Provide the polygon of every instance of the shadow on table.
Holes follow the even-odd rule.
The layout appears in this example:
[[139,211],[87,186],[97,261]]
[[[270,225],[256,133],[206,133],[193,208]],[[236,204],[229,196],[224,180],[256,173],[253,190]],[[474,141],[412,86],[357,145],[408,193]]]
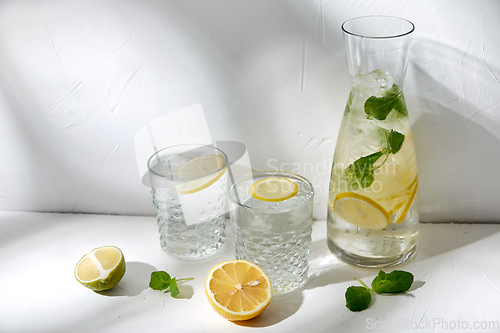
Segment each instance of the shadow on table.
[[[486,238],[497,232],[500,232],[500,225],[479,225],[473,233],[459,224],[448,224],[444,223],[436,224],[423,223],[420,229],[420,242],[416,256],[407,262],[398,266],[383,269],[387,272],[397,269],[401,269],[411,271],[411,265],[455,250]],[[369,285],[373,277],[377,275],[379,269],[363,268],[346,264],[333,255],[328,248],[326,238],[314,241],[311,245],[310,268],[310,277],[305,289],[312,289],[329,285],[351,281],[353,285],[360,285],[354,280],[354,276],[361,279]],[[267,309],[259,316],[251,320],[234,324],[250,327],[264,327],[274,325],[294,315],[299,309],[303,302],[302,290],[291,293],[273,296],[273,300]],[[408,293],[395,294],[388,297],[415,297],[410,293],[426,285],[426,281],[415,280]],[[375,295],[370,306],[377,301],[377,297],[386,297],[385,295]]]
[[[447,224],[443,223],[435,224],[423,223],[420,228],[419,235],[419,244],[416,255],[408,261],[400,265],[383,269],[387,272],[397,269],[407,270],[412,271],[410,267],[416,263],[447,253],[481,240],[490,236],[500,231],[500,225],[488,224],[477,225],[473,233],[469,231],[460,224]],[[311,246],[310,267],[310,277],[305,289],[312,289],[333,284],[351,281],[355,284],[354,277],[362,279],[377,275],[379,269],[363,268],[349,265],[339,260],[336,256],[332,254],[328,248],[326,238],[312,242]],[[415,281],[411,290],[422,286],[424,282],[420,281]]]
[[[314,241],[311,245],[311,251],[309,263],[310,269],[310,275],[309,280],[306,286],[306,289],[313,289],[319,287],[335,284],[347,281],[351,281],[355,282],[354,277],[362,279],[366,277],[375,275],[378,273],[378,269],[372,269],[362,268],[346,264],[337,258],[328,248],[326,238],[320,239],[322,240]],[[326,232],[326,225],[325,227],[325,234]]]
[[[419,243],[416,257],[412,260],[397,267],[403,267],[412,265],[413,261],[417,262],[425,260],[454,250],[482,240],[500,232],[500,224],[487,224],[483,223],[473,224],[466,224],[422,223],[419,232]],[[468,227],[475,227],[472,233]]]
[[302,291],[298,290],[289,293],[273,295],[272,300],[268,307],[265,311],[255,318],[247,321],[236,322],[234,323],[240,326],[253,327],[265,327],[274,325],[286,319],[296,313],[300,307],[303,301]]

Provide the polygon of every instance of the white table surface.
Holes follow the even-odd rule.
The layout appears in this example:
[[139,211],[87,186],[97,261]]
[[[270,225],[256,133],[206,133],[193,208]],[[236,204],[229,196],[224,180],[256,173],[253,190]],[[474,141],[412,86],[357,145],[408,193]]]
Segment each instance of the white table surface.
[[[146,217],[12,212],[0,212],[0,332],[269,332],[500,332],[500,224],[421,224],[419,251],[415,257],[397,268],[413,272],[415,281],[409,293],[390,296],[374,295],[369,309],[358,313],[350,312],[345,306],[344,294],[347,287],[359,284],[352,278],[359,277],[369,285],[379,270],[357,268],[344,264],[329,252],[326,243],[326,224],[323,220],[314,222],[310,264],[311,276],[305,289],[299,292],[274,297],[270,305],[260,316],[247,322],[233,323],[222,318],[211,309],[205,297],[204,288],[205,277],[212,266],[224,260],[234,259],[230,230],[225,248],[216,256],[200,261],[182,261],[171,258],[160,249],[155,217]],[[91,249],[105,245],[115,245],[122,249],[127,263],[126,274],[117,287],[105,292],[97,293],[83,287],[75,280],[73,270],[79,259]],[[157,270],[165,270],[176,278],[191,277],[195,279],[181,285],[181,292],[178,298],[148,288],[150,273]]]

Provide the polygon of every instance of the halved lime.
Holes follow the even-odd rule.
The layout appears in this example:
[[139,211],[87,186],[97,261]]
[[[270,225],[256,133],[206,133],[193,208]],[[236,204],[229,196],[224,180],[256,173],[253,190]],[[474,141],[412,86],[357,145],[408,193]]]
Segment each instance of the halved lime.
[[101,291],[110,289],[117,285],[124,275],[126,267],[124,257],[120,249],[114,246],[106,246],[97,248],[83,256],[77,264],[74,272],[76,279],[84,286],[95,291]]

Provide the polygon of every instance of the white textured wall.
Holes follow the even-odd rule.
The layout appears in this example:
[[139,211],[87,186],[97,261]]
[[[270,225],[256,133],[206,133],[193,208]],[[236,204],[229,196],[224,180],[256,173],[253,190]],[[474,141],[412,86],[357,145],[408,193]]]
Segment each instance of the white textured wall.
[[[356,16],[379,14],[401,16],[416,23],[415,41],[404,89],[411,114],[419,166],[422,221],[500,221],[500,129],[500,0],[387,1],[315,0],[310,1],[218,0],[25,0],[13,1],[0,1],[0,210],[15,210],[112,213],[117,214],[154,214],[149,189],[142,185],[136,161],[135,136],[148,123],[177,110],[201,103],[212,141],[233,141],[245,144],[252,167],[257,170],[278,166],[301,173],[316,184],[315,218],[324,219],[326,215],[326,186],[340,121],[350,87],[340,26],[343,21]],[[176,128],[182,135],[189,136],[189,128]]]

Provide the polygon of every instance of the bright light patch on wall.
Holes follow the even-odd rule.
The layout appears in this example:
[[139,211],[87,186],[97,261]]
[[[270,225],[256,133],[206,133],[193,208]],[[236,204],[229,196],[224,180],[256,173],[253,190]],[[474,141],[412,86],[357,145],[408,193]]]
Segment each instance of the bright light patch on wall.
[[150,187],[150,183],[147,165],[148,159],[156,152],[164,148],[176,145],[185,144],[199,144],[214,145],[225,152],[228,158],[229,172],[229,181],[232,181],[252,171],[249,156],[245,145],[239,142],[231,141],[220,141],[214,142],[211,136],[204,112],[201,104],[195,104],[169,113],[153,120],[138,130],[134,138],[136,160],[140,178],[144,185]]
[[149,157],[159,150],[174,145],[193,143],[202,144],[211,144],[213,143],[203,109],[201,104],[196,104],[169,113],[151,121],[140,129],[136,134],[134,138],[136,158],[139,174],[144,185],[149,186],[147,163]]

